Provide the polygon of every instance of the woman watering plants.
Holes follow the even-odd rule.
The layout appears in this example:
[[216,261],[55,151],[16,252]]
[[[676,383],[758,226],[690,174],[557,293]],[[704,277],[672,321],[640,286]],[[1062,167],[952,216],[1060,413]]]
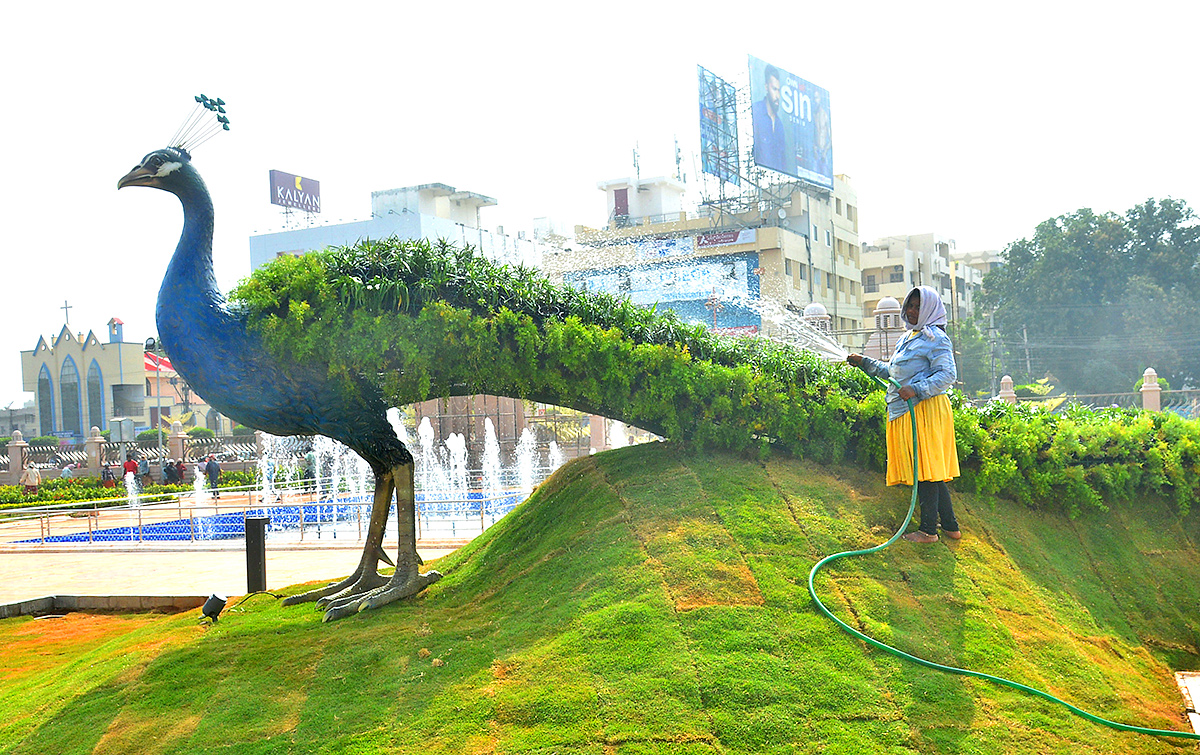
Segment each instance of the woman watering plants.
[[913,485],[912,433],[908,399],[914,399],[918,441],[918,496],[921,504],[920,523],[917,531],[905,534],[903,538],[916,543],[936,543],[939,519],[943,535],[956,540],[962,538],[953,509],[947,481],[959,476],[952,408],[946,393],[957,377],[951,342],[945,331],[946,310],[940,297],[932,287],[920,286],[909,291],[901,308],[907,332],[887,364],[858,354],[848,355],[847,362],[872,376],[893,379],[901,387],[889,386],[886,393],[888,420],[886,429],[887,467],[887,485]]

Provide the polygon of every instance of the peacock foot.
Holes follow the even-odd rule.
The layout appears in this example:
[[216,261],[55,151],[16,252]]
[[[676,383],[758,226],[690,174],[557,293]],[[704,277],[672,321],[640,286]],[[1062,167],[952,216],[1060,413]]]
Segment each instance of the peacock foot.
[[442,573],[432,570],[425,573],[417,573],[414,569],[405,576],[399,569],[388,583],[375,589],[328,602],[323,621],[331,621],[366,610],[376,608],[414,595],[440,579]]
[[318,606],[342,595],[356,594],[375,589],[387,583],[387,578],[371,570],[370,572],[360,569],[341,581],[303,593],[287,597],[283,602],[284,607],[307,602],[318,602]]

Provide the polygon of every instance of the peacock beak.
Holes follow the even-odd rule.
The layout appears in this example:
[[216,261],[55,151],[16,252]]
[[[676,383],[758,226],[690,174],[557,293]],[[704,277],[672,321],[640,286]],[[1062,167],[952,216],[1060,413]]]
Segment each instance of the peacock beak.
[[139,165],[119,180],[117,188],[119,189],[129,186],[155,186],[156,171],[152,171],[143,165]]

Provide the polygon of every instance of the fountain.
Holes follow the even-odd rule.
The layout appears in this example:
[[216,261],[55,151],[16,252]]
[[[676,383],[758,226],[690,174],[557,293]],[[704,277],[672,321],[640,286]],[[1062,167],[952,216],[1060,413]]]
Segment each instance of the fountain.
[[[566,458],[555,442],[550,443],[545,466],[539,461],[536,437],[531,429],[524,429],[509,468],[505,468],[494,424],[490,418],[484,418],[484,442],[480,454],[481,470],[469,469],[470,450],[463,434],[453,433],[438,444],[430,418],[423,417],[416,429],[417,444],[412,443],[400,410],[390,409],[387,416],[399,439],[413,449],[419,521],[424,537],[459,537],[476,534],[496,521],[523,500],[541,479],[562,464]],[[374,480],[369,465],[347,447],[324,436],[302,439],[262,435],[263,454],[258,464],[262,513],[271,518],[270,533],[299,530],[303,515],[306,537],[338,537],[338,530],[358,527],[358,518],[366,512],[360,504],[369,504]],[[285,493],[296,489],[300,464],[310,453],[313,477],[312,490],[319,505],[284,505]],[[198,484],[197,497],[209,495]]]
[[502,471],[499,444],[491,418],[485,418],[485,440],[482,467],[482,486],[485,498],[499,496],[503,488]]
[[128,505],[132,508],[141,506],[139,485],[134,472],[126,472],[124,479],[124,483],[127,494]]
[[516,450],[516,458],[519,490],[522,499],[527,498],[532,491],[534,484],[533,478],[536,447],[534,435],[529,428],[523,428]]
[[610,449],[618,449],[623,448],[629,445],[627,432],[625,423],[613,420],[609,425],[608,432],[608,444]]

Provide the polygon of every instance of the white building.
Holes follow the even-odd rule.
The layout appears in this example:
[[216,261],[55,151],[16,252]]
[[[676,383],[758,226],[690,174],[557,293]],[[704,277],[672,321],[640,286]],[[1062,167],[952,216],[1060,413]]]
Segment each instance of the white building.
[[835,176],[833,191],[794,182],[782,183],[690,211],[683,207],[684,185],[673,178],[626,178],[600,182],[597,187],[605,192],[609,220],[605,228],[575,227],[576,249],[548,249],[543,265],[548,277],[587,289],[627,297],[635,304],[671,308],[685,321],[705,324],[722,333],[759,333],[763,327],[760,316],[740,301],[757,298],[799,314],[811,303],[823,304],[835,335],[860,329],[863,323],[856,196],[846,176]]
[[874,314],[886,296],[901,302],[913,287],[926,285],[936,289],[946,305],[948,318],[952,320],[965,318],[973,314],[975,297],[981,288],[983,274],[980,270],[955,260],[955,240],[934,233],[885,237],[863,247],[861,259],[864,313]]
[[371,218],[366,220],[296,229],[251,236],[250,241],[251,268],[255,269],[278,256],[320,250],[331,246],[350,245],[364,238],[382,239],[394,236],[404,239],[448,240],[458,246],[469,245],[479,250],[484,257],[501,263],[537,266],[541,263],[542,245],[519,234],[515,237],[504,234],[502,227],[493,232],[481,228],[480,209],[498,204],[496,200],[480,194],[459,190],[445,184],[435,183],[371,192]]
[[952,251],[950,258],[956,262],[960,262],[979,271],[981,275],[985,275],[992,270],[1003,265],[1004,261],[1003,253],[998,250],[982,250],[970,252]]

